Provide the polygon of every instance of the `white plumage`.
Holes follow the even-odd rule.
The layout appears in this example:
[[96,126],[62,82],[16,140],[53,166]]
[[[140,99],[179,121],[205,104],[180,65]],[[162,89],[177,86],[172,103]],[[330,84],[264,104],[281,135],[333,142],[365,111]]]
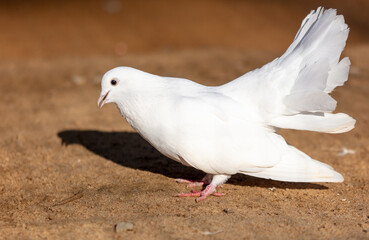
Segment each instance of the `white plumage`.
[[319,8],[305,18],[292,44],[281,57],[222,86],[210,87],[199,84],[186,79],[161,77],[127,67],[119,67],[111,70],[104,75],[101,85],[102,89],[98,105],[114,101],[122,115],[137,132],[163,154],[174,160],[201,170],[209,174],[203,182],[211,184],[201,192],[181,195],[185,196],[200,196],[200,201],[210,194],[214,194],[216,187],[225,182],[232,174],[241,173],[262,178],[295,182],[341,182],[344,178],[329,166],[311,158],[297,149],[287,144],[283,138],[274,131],[279,128],[315,131],[329,133],[344,133],[354,128],[355,120],[343,113],[332,114],[336,107],[336,102],[329,94],[335,87],[343,85],[348,77],[350,63],[349,58],[339,59],[347,38],[349,30],[342,16],[337,16],[335,10]]

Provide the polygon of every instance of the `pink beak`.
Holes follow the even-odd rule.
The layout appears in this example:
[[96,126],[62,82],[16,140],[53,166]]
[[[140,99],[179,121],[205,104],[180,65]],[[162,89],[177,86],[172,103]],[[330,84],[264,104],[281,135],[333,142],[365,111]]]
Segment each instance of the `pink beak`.
[[106,92],[104,95],[102,92],[97,102],[97,106],[101,108],[102,108],[105,103],[107,97],[110,91]]

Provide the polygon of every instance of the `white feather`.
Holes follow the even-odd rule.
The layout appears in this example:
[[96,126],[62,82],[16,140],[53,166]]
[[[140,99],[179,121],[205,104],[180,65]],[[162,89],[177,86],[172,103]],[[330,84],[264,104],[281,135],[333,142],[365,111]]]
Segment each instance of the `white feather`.
[[283,156],[280,162],[273,167],[274,168],[269,168],[259,173],[249,173],[245,172],[245,174],[252,176],[276,180],[282,181],[295,182],[343,182],[343,178],[342,175],[335,171],[328,165],[312,159],[308,156],[297,149],[291,146],[290,145],[288,150]]
[[356,121],[352,118],[346,114],[342,113],[338,113],[334,114],[330,113],[317,113],[319,114],[305,113],[295,115],[291,116],[281,116],[274,119],[270,124],[274,126],[279,128],[292,129],[321,132],[330,133],[340,133],[347,132],[353,129]]
[[350,61],[348,57],[344,57],[336,66],[333,67],[329,73],[326,86],[324,92],[329,93],[333,91],[337,86],[341,86],[347,81],[350,67]]
[[283,103],[288,110],[288,113],[297,113],[295,114],[306,112],[333,112],[336,107],[336,101],[330,96],[326,93],[321,91],[315,90],[317,91],[311,91],[299,92],[293,93],[287,96],[283,99]]

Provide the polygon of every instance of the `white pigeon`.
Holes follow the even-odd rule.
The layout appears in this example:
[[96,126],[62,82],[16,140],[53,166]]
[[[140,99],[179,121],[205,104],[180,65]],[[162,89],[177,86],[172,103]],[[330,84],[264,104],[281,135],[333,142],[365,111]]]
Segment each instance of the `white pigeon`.
[[275,133],[279,128],[303,130],[330,133],[341,133],[349,131],[354,128],[355,120],[344,113],[332,113],[336,107],[336,101],[329,95],[337,86],[341,86],[348,78],[350,63],[348,58],[340,59],[349,31],[342,15],[337,15],[334,9],[325,10],[321,7],[311,12],[304,20],[292,44],[281,57],[224,85],[213,87],[205,86],[183,78],[162,77],[128,67],[117,67],[107,72],[103,77],[101,84],[102,91],[97,103],[101,107],[106,103],[115,103],[121,114],[136,131],[162,154],[185,165],[201,170],[208,174],[199,182],[180,179],[176,181],[188,183],[190,187],[207,184],[203,191],[179,194],[178,196],[198,196],[197,200],[203,200],[209,195],[223,195],[216,192],[216,188],[227,181],[233,174],[240,173],[256,177],[291,182],[343,182],[343,177],[330,166],[313,159],[294,147],[287,144],[283,137]]

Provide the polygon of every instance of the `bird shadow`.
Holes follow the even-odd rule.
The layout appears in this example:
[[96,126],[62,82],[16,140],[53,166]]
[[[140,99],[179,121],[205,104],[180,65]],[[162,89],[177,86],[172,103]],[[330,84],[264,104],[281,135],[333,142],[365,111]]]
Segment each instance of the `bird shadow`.
[[[123,166],[159,174],[172,178],[179,178],[198,179],[203,177],[204,173],[191,167],[185,166],[162,155],[138,134],[131,132],[109,132],[90,130],[64,130],[57,133],[63,145],[80,144],[90,151],[104,158]],[[228,183],[236,185],[242,185],[254,187],[292,189],[328,189],[327,187],[319,184],[309,183],[296,183],[275,181],[266,179],[257,178],[241,174],[237,174],[230,179]]]

